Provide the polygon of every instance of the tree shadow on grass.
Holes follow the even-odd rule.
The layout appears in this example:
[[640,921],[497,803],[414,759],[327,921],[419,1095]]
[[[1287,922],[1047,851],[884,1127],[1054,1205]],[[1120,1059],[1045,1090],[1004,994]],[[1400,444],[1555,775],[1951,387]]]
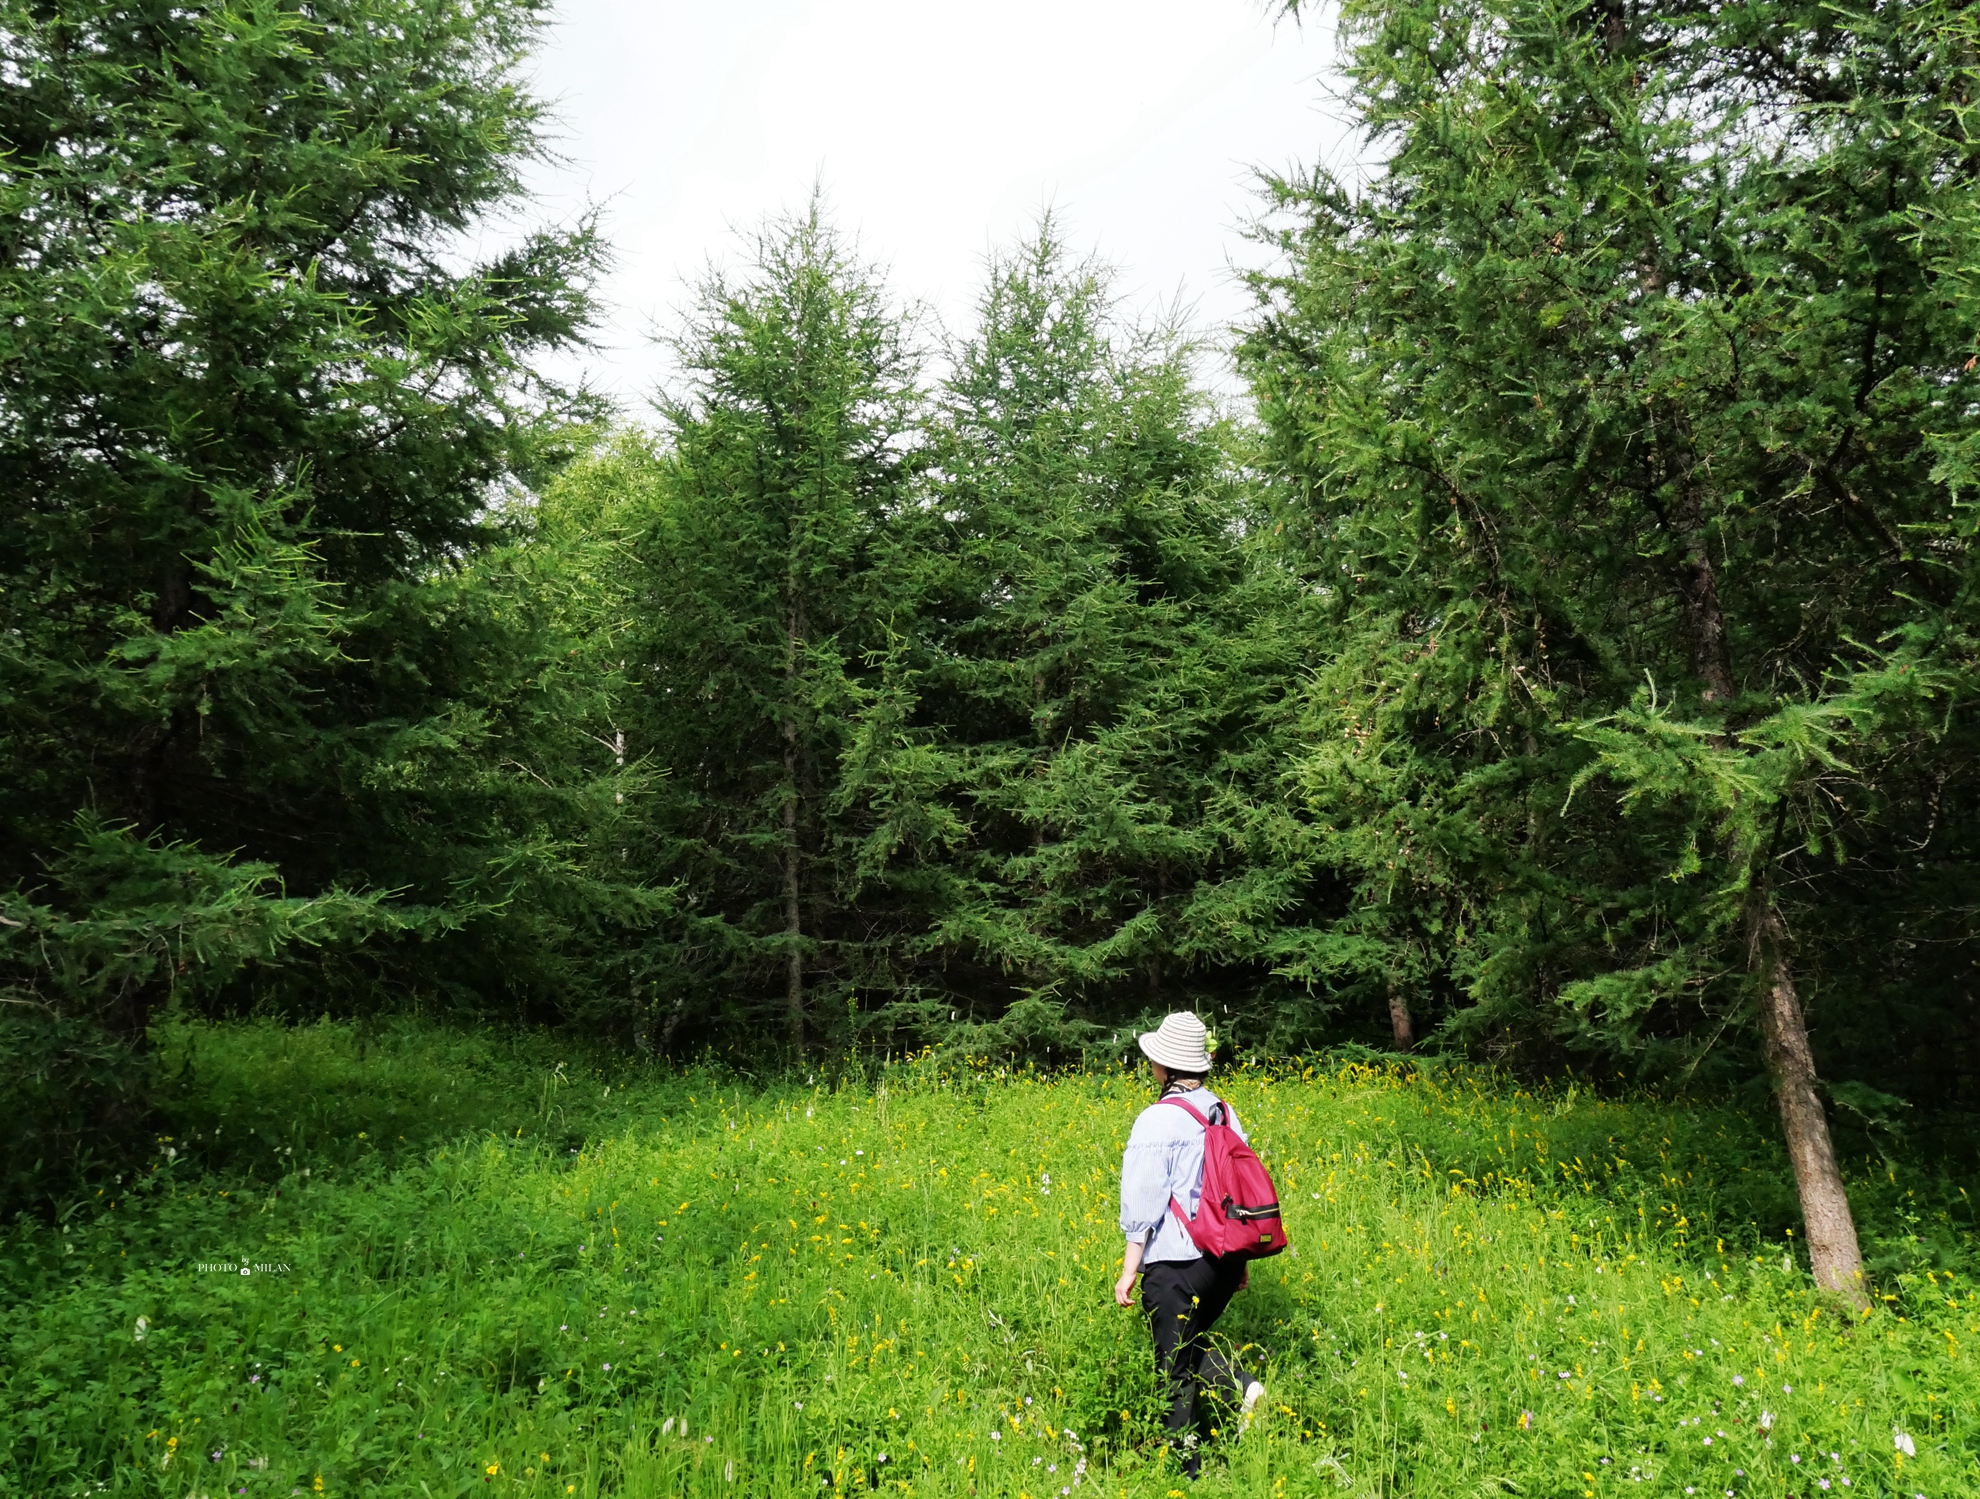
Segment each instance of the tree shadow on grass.
[[623,1091],[627,1068],[564,1037],[489,1028],[455,1030],[418,1022],[371,1027],[325,1019],[305,1026],[258,1019],[217,1025],[173,1020],[154,1029],[163,1080],[158,1096],[163,1131],[177,1156],[205,1169],[270,1178],[307,1164],[319,1170],[422,1155],[449,1141],[479,1134],[567,1142],[574,1150],[599,1129],[622,1121],[633,1097]]

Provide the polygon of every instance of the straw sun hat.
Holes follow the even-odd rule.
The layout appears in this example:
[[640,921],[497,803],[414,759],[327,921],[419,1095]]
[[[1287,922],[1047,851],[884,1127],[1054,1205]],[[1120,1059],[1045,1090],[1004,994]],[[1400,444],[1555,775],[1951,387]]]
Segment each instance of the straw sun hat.
[[1207,1074],[1213,1064],[1208,1048],[1208,1033],[1202,1021],[1192,1012],[1174,1012],[1167,1015],[1156,1030],[1138,1035],[1139,1047],[1147,1057],[1176,1073],[1188,1077],[1199,1077]]

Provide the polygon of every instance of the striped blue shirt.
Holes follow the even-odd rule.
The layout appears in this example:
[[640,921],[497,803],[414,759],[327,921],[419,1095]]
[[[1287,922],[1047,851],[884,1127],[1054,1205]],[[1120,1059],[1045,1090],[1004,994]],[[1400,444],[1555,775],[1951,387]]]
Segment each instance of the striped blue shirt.
[[[1202,1253],[1169,1206],[1173,1197],[1193,1216],[1197,1208],[1203,1176],[1204,1129],[1187,1111],[1162,1101],[1145,1109],[1135,1122],[1125,1150],[1122,1169],[1120,1224],[1128,1243],[1146,1245],[1143,1263],[1188,1261],[1202,1258]],[[1170,1096],[1185,1100],[1207,1117],[1219,1098],[1206,1088]],[[1242,1139],[1246,1138],[1235,1114],[1226,1103],[1227,1121]]]

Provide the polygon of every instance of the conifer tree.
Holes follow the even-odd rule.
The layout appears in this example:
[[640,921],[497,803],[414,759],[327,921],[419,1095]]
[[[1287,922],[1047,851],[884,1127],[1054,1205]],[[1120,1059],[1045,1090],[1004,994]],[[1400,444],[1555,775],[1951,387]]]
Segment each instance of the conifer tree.
[[924,921],[890,1023],[983,1046],[1078,1047],[1102,1022],[1250,987],[1264,974],[1259,951],[1233,952],[1239,891],[1227,878],[1243,861],[1220,820],[1233,791],[1232,755],[1255,747],[1261,705],[1281,699],[1291,667],[1279,572],[1253,586],[1247,564],[1248,501],[1230,462],[1230,433],[1192,378],[1192,347],[1174,328],[1135,329],[1116,314],[1102,269],[1073,259],[1048,219],[1032,242],[993,262],[974,333],[955,348],[929,431],[927,495],[902,534],[908,607],[850,766],[873,810],[863,869]]
[[[1305,554],[1327,586],[1336,639],[1313,691],[1305,778],[1334,864],[1357,890],[1333,957],[1412,982],[1449,1018],[1449,1032],[1674,1061],[1687,1077],[1750,1027],[1773,1080],[1817,1280],[1860,1299],[1861,1257],[1823,1106],[1806,1016],[1811,977],[1840,1036],[1870,1022],[1853,994],[1886,983],[1862,934],[1900,913],[1970,945],[1936,902],[1973,886],[1972,844],[1940,815],[1971,812],[1968,468],[1974,407],[1971,184],[1969,20],[1950,7],[1713,9],[1377,0],[1347,7],[1353,100],[1382,164],[1359,192],[1322,174],[1279,184],[1291,271],[1263,281],[1247,362]],[[1948,1034],[1964,1001],[1942,989],[1922,1010]]]
[[653,488],[635,599],[646,626],[635,653],[643,743],[666,774],[649,811],[652,867],[684,885],[692,898],[682,971],[736,1023],[761,1025],[769,995],[794,1053],[831,1017],[817,1013],[861,982],[879,950],[869,913],[846,908],[857,819],[840,794],[840,762],[889,625],[888,533],[908,499],[918,372],[908,324],[814,200],[805,216],[763,230],[745,275],[709,279],[678,347],[688,383],[662,405],[670,446]]
[[548,466],[570,403],[529,376],[531,354],[578,336],[597,247],[589,228],[530,237],[479,265],[461,256],[459,235],[519,192],[521,166],[538,148],[541,112],[515,76],[544,10],[537,0],[331,0],[246,7],[9,0],[0,19],[0,459],[0,829],[0,977],[8,1087],[99,1110],[97,1137],[130,1132],[147,1029],[158,1007],[362,943],[405,978],[435,937],[498,905],[539,828],[511,839],[517,791],[492,788],[503,754],[461,768],[527,717],[535,663],[496,681],[540,646],[462,564],[509,534],[495,501]]

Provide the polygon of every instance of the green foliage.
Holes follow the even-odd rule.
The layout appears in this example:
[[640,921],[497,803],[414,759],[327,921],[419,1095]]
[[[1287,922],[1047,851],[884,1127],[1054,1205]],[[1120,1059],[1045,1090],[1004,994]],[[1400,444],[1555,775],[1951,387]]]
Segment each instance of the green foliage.
[[625,721],[637,756],[663,770],[640,807],[637,855],[662,878],[683,883],[690,896],[674,950],[644,973],[643,1015],[670,1042],[691,999],[696,1029],[715,1023],[749,1033],[775,1022],[799,1048],[884,958],[887,913],[852,906],[851,852],[861,833],[859,810],[842,795],[842,758],[872,686],[894,608],[888,532],[909,496],[918,372],[908,326],[888,306],[877,276],[825,222],[815,200],[805,216],[764,230],[744,278],[709,280],[679,346],[687,384],[663,405],[666,449],[633,473],[637,487],[619,499],[631,554],[624,577],[631,611],[624,637],[631,684]]
[[127,1163],[142,1149],[152,1068],[143,1053],[149,1017],[161,1006],[198,1003],[251,965],[295,964],[310,950],[352,946],[379,932],[406,929],[413,921],[373,897],[332,890],[309,899],[285,896],[272,867],[207,856],[191,846],[146,841],[86,815],[77,820],[72,846],[52,862],[35,900],[15,892],[0,896],[0,1090],[8,1102],[10,1147],[0,1181],[0,1200],[17,1201],[74,1189],[79,1175],[92,1166]]
[[1786,920],[1825,1073],[1954,1102],[1970,1075],[1972,826],[1971,522],[1958,454],[1972,445],[1975,309],[1960,265],[1971,257],[1968,19],[1949,8],[1702,10],[1387,0],[1348,7],[1350,102],[1382,164],[1361,189],[1320,174],[1276,183],[1285,273],[1260,279],[1261,313],[1244,353],[1302,564],[1328,597],[1328,648],[1312,689],[1302,778],[1352,903],[1311,954],[1316,975],[1405,983],[1438,1009],[1452,1041],[1633,1059],[1649,1068],[1749,1072],[1746,903],[1774,901]]
[[929,492],[902,532],[913,567],[881,697],[854,752],[859,780],[880,811],[862,867],[927,911],[914,992],[923,1002],[882,1012],[882,1023],[925,1033],[944,1006],[965,1008],[994,1029],[953,1033],[963,1045],[999,1047],[1026,1039],[1048,1055],[1086,1039],[1055,1015],[1106,1020],[1165,1008],[1185,992],[1251,995],[1265,973],[1244,916],[1270,921],[1299,896],[1252,865],[1259,841],[1244,820],[1272,790],[1271,719],[1300,660],[1300,597],[1273,568],[1256,566],[1255,507],[1233,468],[1234,435],[1193,381],[1194,350],[1176,328],[1134,329],[1114,314],[1103,271],[1071,259],[1048,219],[1035,241],[992,265],[975,335],[956,346],[928,433]]
[[1195,991],[1254,1007],[1281,914],[1305,902],[1304,836],[1278,785],[1289,699],[1308,615],[1295,579],[1262,553],[1256,510],[1234,467],[1238,438],[1192,380],[1193,349],[1176,330],[1130,328],[1113,313],[1102,272],[1071,260],[1048,221],[1035,242],[993,266],[976,333],[951,348],[939,390],[919,387],[911,318],[896,311],[813,206],[806,217],[766,229],[744,280],[711,282],[680,346],[689,382],[664,408],[666,432],[608,443],[550,488],[541,525],[614,538],[595,590],[613,597],[597,621],[628,664],[619,713],[632,757],[655,773],[628,806],[627,867],[681,889],[681,908],[633,957],[632,1030],[676,1049],[701,1039],[758,1050],[764,1024],[793,1025],[793,956],[805,1033],[899,1050],[933,1039],[965,1051],[1066,1057],[1107,1045],[1107,1024]]
[[[1144,1322],[1111,1304],[1119,1146],[1147,1084],[1107,1068],[1052,1077],[904,1065],[858,1088],[754,1088],[714,1072],[625,1070],[543,1035],[323,1025],[169,1027],[169,1120],[146,1168],[51,1224],[15,1226],[0,1257],[6,1316],[0,1390],[12,1422],[0,1469],[5,1492],[238,1490],[466,1492],[493,1481],[528,1493],[809,1494],[902,1480],[916,1492],[1010,1496],[1066,1489],[1160,1499],[1178,1485],[1161,1452]],[[1208,1494],[1787,1492],[1810,1472],[1872,1495],[1963,1493],[1978,1477],[1971,1204],[1905,1157],[1869,1164],[1852,1186],[1891,1225],[1888,1303],[1845,1328],[1795,1263],[1769,1130],[1736,1112],[1562,1088],[1524,1090],[1485,1070],[1236,1068],[1224,1087],[1280,1180],[1296,1253],[1258,1264],[1221,1330],[1264,1366],[1270,1397],[1251,1431],[1217,1442],[1200,1486]]]
[[[588,232],[538,240],[465,274],[445,268],[449,239],[517,190],[517,167],[534,150],[538,111],[510,76],[537,22],[534,4],[269,5],[245,11],[81,4],[10,7],[0,135],[8,156],[0,268],[11,313],[0,346],[8,418],[0,442],[5,487],[7,778],[26,792],[9,810],[7,874],[20,879],[74,809],[91,801],[137,822],[265,847],[278,842],[263,810],[275,796],[307,801],[334,757],[322,743],[362,662],[336,650],[340,612],[364,616],[378,586],[423,575],[488,537],[487,491],[530,456],[523,357],[573,336],[585,309],[579,282],[594,248]],[[322,806],[287,808],[291,826]]]
[[1435,1048],[1735,1095],[1755,1080],[1755,997],[1797,990],[1848,1142],[1884,1153],[1973,1104],[1979,803],[1972,502],[1980,445],[1972,17],[1952,5],[1682,9],[1527,0],[1355,0],[1343,11],[1350,97],[1374,163],[1360,186],[1319,173],[1276,180],[1241,414],[1208,395],[1186,329],[1135,325],[1053,225],[992,261],[973,327],[938,352],[814,201],[700,290],[656,430],[615,429],[531,363],[581,336],[600,247],[588,223],[470,262],[464,238],[513,205],[544,120],[519,78],[543,0],[280,0],[228,8],[0,0],[0,673],[1,1092],[33,1139],[0,1195],[142,1144],[158,1015],[496,1015],[569,1024],[609,1045],[857,1077],[880,1054],[1087,1064],[1117,1054],[1146,1016],[1188,1005],[1214,1021],[1230,1055],[1429,1035]]
[[[0,816],[0,887],[13,914],[6,962],[29,1057],[14,1085],[56,1100],[86,1071],[132,1110],[139,1106],[147,1019],[160,1003],[368,1008],[414,995],[541,1006],[595,984],[601,932],[650,922],[654,903],[586,845],[612,818],[608,768],[574,754],[613,681],[563,670],[590,626],[557,569],[582,560],[573,548],[523,550],[519,492],[560,463],[569,421],[591,407],[533,377],[529,360],[580,335],[598,246],[590,227],[528,237],[480,264],[459,254],[460,237],[515,200],[543,118],[516,75],[544,13],[537,0],[372,0],[191,7],[21,2],[0,16],[0,302],[0,773],[11,793]],[[49,1158],[74,1156],[80,1092]]]

